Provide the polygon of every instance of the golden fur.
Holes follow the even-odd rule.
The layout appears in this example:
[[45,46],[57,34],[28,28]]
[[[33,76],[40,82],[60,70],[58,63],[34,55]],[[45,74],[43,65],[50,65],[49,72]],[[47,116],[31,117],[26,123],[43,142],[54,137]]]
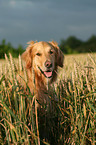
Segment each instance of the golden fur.
[[27,72],[28,76],[28,85],[32,94],[36,96],[36,98],[41,106],[44,104],[48,104],[50,101],[48,94],[48,85],[49,85],[54,81],[56,80],[57,76],[57,70],[58,66],[61,67],[63,67],[63,61],[64,57],[63,54],[59,48],[56,42],[46,42],[40,41],[42,42],[36,42],[32,41],[27,44],[29,44],[26,50],[22,55],[22,59],[25,61],[26,65]]

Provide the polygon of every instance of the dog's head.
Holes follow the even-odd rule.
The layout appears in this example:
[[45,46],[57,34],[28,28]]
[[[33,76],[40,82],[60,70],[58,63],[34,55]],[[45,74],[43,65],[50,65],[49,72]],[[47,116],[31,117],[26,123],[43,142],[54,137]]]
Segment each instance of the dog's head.
[[22,58],[25,60],[26,64],[26,68],[29,69],[32,67],[37,74],[39,76],[43,75],[46,78],[50,80],[51,79],[53,79],[55,73],[56,76],[56,74],[57,68],[58,66],[63,67],[63,61],[64,57],[63,54],[59,48],[56,42],[46,42],[40,41],[42,42],[36,42],[32,41],[28,43],[29,45],[26,50],[22,55]]

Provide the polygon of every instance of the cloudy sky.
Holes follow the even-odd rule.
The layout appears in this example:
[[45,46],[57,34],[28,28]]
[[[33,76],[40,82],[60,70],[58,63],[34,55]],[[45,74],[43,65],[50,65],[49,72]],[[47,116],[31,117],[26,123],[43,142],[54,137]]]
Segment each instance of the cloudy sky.
[[80,39],[85,40],[87,40],[92,34],[96,35],[96,0],[0,0],[0,42],[5,38],[7,42],[11,42],[13,46],[17,47],[19,43],[20,44],[21,44],[25,47],[27,42],[31,40],[44,41],[56,40],[59,44],[61,39],[65,39],[73,35]]

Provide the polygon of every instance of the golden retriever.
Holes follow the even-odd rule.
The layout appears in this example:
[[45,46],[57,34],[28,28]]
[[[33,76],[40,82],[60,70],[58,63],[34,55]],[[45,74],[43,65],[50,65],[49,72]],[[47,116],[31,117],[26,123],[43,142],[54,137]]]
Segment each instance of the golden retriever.
[[25,61],[28,77],[28,85],[33,96],[34,95],[35,95],[38,103],[40,104],[39,106],[46,104],[48,105],[50,101],[48,94],[49,93],[48,86],[49,85],[54,81],[56,80],[57,76],[57,70],[58,66],[61,67],[63,67],[63,61],[64,57],[62,52],[59,48],[56,42],[52,41],[53,42],[43,42],[45,41],[37,42],[31,41],[27,44],[29,44],[26,50],[22,55],[22,59]]

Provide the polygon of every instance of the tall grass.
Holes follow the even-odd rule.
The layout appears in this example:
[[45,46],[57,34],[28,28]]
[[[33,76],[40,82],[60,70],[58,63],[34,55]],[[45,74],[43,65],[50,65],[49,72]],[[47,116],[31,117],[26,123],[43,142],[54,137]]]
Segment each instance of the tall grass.
[[[55,108],[54,113],[51,111],[47,112],[44,115],[40,116],[35,104],[36,100],[34,96],[32,96],[30,90],[27,85],[27,75],[21,60],[20,55],[17,61],[13,60],[12,56],[10,54],[8,58],[5,54],[6,63],[0,65],[1,69],[0,76],[0,143],[5,144],[12,145],[10,144],[19,145],[35,145],[45,144],[56,145],[85,145],[95,145],[96,141],[96,68],[95,55],[82,55],[77,55],[73,55],[65,56],[65,63],[64,70],[59,73],[59,78],[57,82],[52,86],[53,91],[52,92],[51,97],[55,95],[57,96],[58,100],[55,104]],[[23,71],[24,73],[24,78],[21,77],[26,84],[26,91],[19,83],[17,79],[17,74]],[[42,134],[46,134],[47,140],[42,138]],[[41,122],[43,118],[43,123]],[[54,100],[51,101],[54,103]]]

